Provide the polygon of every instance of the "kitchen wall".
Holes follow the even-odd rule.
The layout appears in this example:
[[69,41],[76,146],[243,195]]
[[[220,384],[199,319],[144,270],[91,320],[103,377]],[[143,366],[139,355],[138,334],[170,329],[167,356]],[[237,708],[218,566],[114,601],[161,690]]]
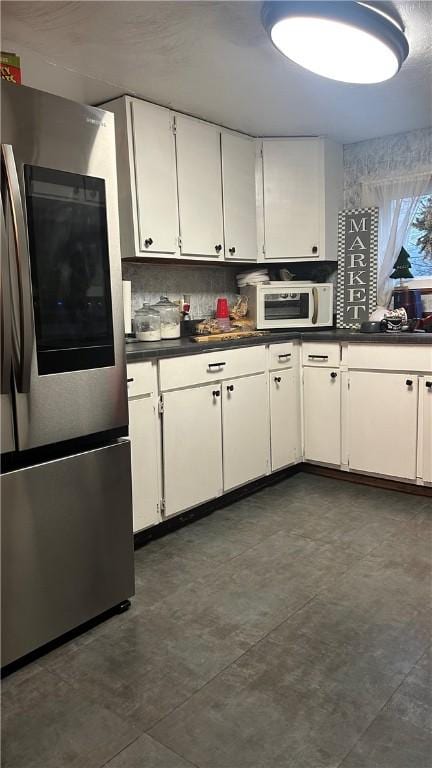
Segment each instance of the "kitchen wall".
[[178,300],[186,294],[191,296],[191,319],[199,319],[213,315],[218,297],[226,297],[231,305],[237,297],[236,274],[255,269],[268,268],[271,280],[279,279],[280,268],[286,267],[300,280],[311,280],[315,282],[333,281],[336,291],[336,265],[332,263],[316,264],[312,263],[296,264],[283,263],[273,265],[255,264],[219,265],[215,266],[195,264],[186,265],[167,263],[156,264],[129,262],[123,262],[122,266],[123,280],[131,280],[132,304],[132,316],[137,308],[141,307],[143,302],[152,303],[157,302],[162,294],[173,300]]
[[[226,296],[230,302],[234,301],[236,290],[235,276],[237,271],[248,268],[244,264],[237,267],[186,266],[166,264],[157,265],[123,263],[123,278],[132,281],[132,311],[142,305],[143,301],[155,302],[162,293],[172,299],[177,299],[186,294],[191,294],[192,319],[204,317],[212,314],[218,296]],[[350,144],[344,145],[344,207],[357,207],[361,205],[361,181],[367,179],[375,179],[423,170],[432,165],[432,128],[426,128],[421,130],[398,134]],[[328,275],[310,275],[305,273],[297,276],[306,279],[329,279]],[[336,272],[329,278],[336,282]]]
[[230,303],[234,302],[237,288],[235,278],[236,273],[242,270],[242,264],[236,267],[228,266],[175,265],[165,263],[157,264],[139,264],[127,262],[123,262],[123,280],[131,280],[132,298],[132,315],[144,302],[155,303],[163,294],[172,300],[177,300],[187,294],[191,296],[191,319],[198,319],[212,315],[215,309],[217,297],[226,297]]
[[345,207],[352,208],[361,206],[361,180],[373,180],[393,176],[402,176],[424,170],[432,166],[432,127],[423,129],[350,144],[344,145],[344,193]]
[[[212,314],[217,296],[225,296],[233,302],[236,291],[235,275],[242,267],[183,266],[164,263],[159,265],[123,263],[123,278],[132,281],[132,312],[145,301],[154,302],[162,293],[175,300],[186,294],[191,294],[193,319]],[[345,207],[358,207],[361,203],[361,180],[365,178],[375,178],[414,172],[432,164],[432,127],[420,130],[344,145],[344,191]],[[40,88],[81,102],[93,104],[121,95],[122,89],[112,83],[104,83],[103,98],[101,99],[101,83],[92,78],[56,65],[12,41],[3,41],[4,50],[17,50],[21,56],[24,83],[33,87]],[[299,278],[325,279],[329,278],[306,274],[298,274]],[[336,282],[336,272],[331,278]]]

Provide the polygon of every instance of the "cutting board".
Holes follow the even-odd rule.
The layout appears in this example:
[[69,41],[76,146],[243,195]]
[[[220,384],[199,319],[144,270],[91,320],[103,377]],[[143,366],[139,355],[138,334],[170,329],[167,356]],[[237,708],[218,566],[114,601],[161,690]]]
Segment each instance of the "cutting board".
[[192,336],[191,338],[194,342],[201,343],[215,342],[229,340],[234,340],[252,337],[260,337],[270,335],[268,332],[264,331],[251,330],[249,331],[233,331],[217,334]]

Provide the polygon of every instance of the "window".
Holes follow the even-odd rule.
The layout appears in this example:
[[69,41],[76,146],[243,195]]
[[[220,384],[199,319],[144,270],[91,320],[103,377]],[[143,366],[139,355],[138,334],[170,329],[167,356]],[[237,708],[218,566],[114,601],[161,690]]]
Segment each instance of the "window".
[[423,214],[425,205],[431,204],[432,200],[431,196],[425,194],[419,201],[414,213],[411,224],[408,228],[404,243],[404,247],[410,256],[411,271],[414,278],[432,278],[432,260],[424,258],[424,253],[421,252],[418,243],[419,238],[425,233],[412,225],[419,216]]

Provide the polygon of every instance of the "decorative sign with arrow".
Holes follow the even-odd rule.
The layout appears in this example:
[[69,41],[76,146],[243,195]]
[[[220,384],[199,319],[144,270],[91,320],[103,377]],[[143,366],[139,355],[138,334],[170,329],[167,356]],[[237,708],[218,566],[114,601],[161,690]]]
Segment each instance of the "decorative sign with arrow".
[[378,208],[364,208],[360,209],[343,210],[339,213],[338,230],[338,278],[337,301],[337,328],[359,328],[362,322],[368,320],[370,315],[376,307],[377,298]]

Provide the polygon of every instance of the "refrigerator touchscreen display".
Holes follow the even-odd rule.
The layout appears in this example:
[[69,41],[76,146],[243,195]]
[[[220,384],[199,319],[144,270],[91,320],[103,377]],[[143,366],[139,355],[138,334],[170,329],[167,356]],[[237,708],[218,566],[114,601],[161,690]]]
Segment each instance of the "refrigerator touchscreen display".
[[105,183],[102,179],[45,168],[26,165],[24,169],[37,354],[39,375],[114,365],[113,331],[105,193]]

